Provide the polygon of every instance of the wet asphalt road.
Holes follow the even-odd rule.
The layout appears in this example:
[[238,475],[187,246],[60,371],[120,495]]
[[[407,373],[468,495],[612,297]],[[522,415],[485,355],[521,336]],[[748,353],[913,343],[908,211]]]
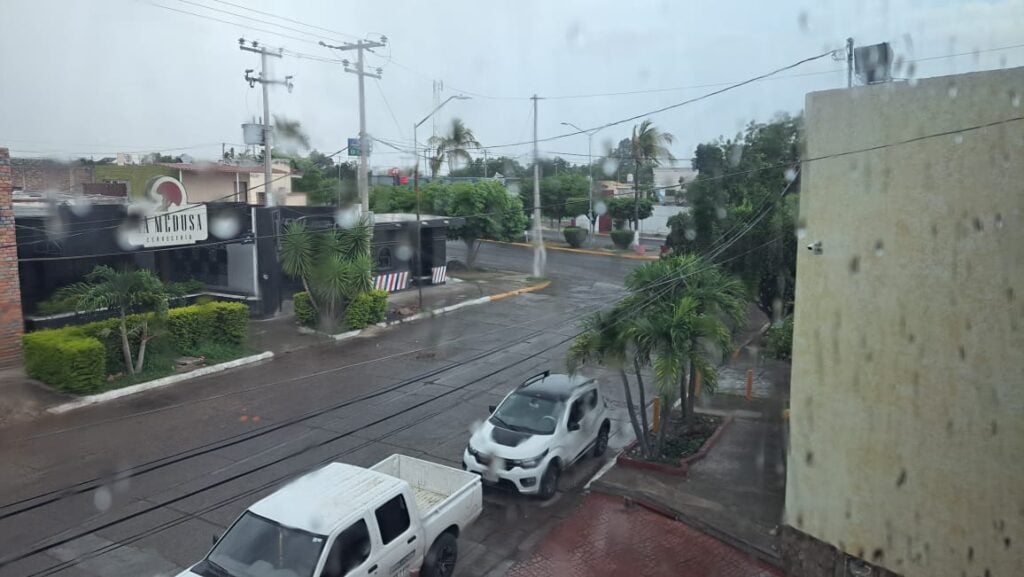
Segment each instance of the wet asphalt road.
[[[470,430],[511,387],[543,369],[562,370],[565,352],[581,315],[610,302],[620,293],[623,276],[639,262],[607,257],[548,252],[548,275],[555,282],[549,289],[451,313],[443,317],[382,330],[374,336],[293,352],[269,361],[66,414],[0,430],[0,544],[0,576],[125,576],[170,575],[200,559],[209,547],[211,536],[220,533],[246,506],[274,490],[282,482],[332,459],[367,466],[397,451],[457,467]],[[529,553],[546,533],[581,497],[581,485],[603,464],[590,457],[563,478],[561,493],[548,503],[487,489],[484,516],[461,537],[458,575],[500,575],[518,558]],[[480,249],[479,265],[529,272],[533,258],[525,248],[488,244]],[[612,443],[626,442],[628,425],[619,405]],[[618,400],[622,389],[606,379],[608,398]],[[450,244],[450,258],[461,258],[461,245]]]

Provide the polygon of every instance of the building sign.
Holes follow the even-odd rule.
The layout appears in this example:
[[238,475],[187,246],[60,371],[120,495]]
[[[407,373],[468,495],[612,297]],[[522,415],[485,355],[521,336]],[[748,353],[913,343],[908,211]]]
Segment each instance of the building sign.
[[189,204],[184,186],[175,178],[164,176],[152,178],[147,187],[146,206],[139,211],[141,217],[138,225],[128,233],[128,241],[132,246],[151,247],[162,247],[193,244],[208,239],[207,208],[205,204]]

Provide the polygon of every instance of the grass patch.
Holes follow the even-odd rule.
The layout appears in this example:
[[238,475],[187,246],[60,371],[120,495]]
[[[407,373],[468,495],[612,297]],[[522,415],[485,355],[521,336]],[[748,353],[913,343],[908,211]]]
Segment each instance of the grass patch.
[[[133,375],[126,374],[104,382],[101,388],[92,394],[118,389],[154,380],[175,374],[175,360],[181,356],[171,351],[157,350],[147,352],[147,369]],[[217,364],[256,354],[258,351],[242,345],[214,343],[201,343],[197,349],[197,356],[205,357],[206,361],[205,366]]]
[[[714,433],[722,422],[720,417],[709,415],[695,415],[693,424],[684,431],[676,418],[670,420],[660,455],[653,457],[648,460],[671,465],[679,465],[682,459],[697,453],[703,445]],[[634,447],[628,454],[631,458],[642,460],[643,456],[640,451],[639,447]],[[652,448],[655,438],[653,434],[650,441]]]

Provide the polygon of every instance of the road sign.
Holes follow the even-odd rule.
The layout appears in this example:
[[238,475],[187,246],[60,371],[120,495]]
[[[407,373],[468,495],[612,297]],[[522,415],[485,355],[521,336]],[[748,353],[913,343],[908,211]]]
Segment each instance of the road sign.
[[[360,156],[360,145],[359,138],[347,138],[347,144],[348,156]],[[367,149],[368,153],[372,154],[373,145],[372,141],[368,137],[367,144]]]

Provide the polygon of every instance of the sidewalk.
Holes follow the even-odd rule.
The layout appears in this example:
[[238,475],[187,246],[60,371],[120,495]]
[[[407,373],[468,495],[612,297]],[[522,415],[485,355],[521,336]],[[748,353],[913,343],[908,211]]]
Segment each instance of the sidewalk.
[[560,577],[564,576],[613,577],[632,575],[652,577],[782,577],[782,572],[754,559],[742,552],[683,524],[639,506],[629,506],[621,499],[593,492],[585,498],[574,514],[556,526],[531,557],[515,565],[506,573],[506,577]]

